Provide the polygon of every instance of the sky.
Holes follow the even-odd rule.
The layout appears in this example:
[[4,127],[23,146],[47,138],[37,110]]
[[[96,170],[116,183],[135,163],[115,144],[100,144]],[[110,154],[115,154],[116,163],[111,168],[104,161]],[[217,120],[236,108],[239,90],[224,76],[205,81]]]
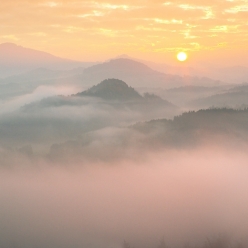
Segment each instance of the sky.
[[164,0],[97,0],[93,1],[58,0],[51,1],[41,0],[2,0],[0,7],[0,43],[11,42],[24,46],[49,52],[58,56],[79,60],[90,61],[98,61],[123,54],[165,63],[173,58],[178,51],[187,51],[190,59],[212,61],[220,59],[224,61],[234,61],[238,64],[240,60],[245,64],[245,55],[248,51],[248,0],[180,0],[176,1]]

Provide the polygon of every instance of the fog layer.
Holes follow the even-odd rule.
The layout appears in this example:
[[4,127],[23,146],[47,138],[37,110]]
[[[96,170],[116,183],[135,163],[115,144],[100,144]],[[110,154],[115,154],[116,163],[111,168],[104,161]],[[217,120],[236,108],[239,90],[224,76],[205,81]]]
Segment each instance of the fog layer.
[[89,163],[82,168],[79,164],[72,164],[67,167],[51,167],[43,162],[28,168],[20,168],[20,164],[14,169],[1,169],[0,184],[1,212],[0,247],[120,247],[124,239],[137,247],[156,247],[162,236],[169,245],[179,245],[188,241],[194,244],[205,241],[207,237],[211,237],[219,233],[231,233],[235,239],[244,238],[247,232],[248,217],[247,215],[248,199],[247,195],[248,185],[246,178],[248,171],[247,164],[248,156],[244,152],[238,151],[231,153],[224,149],[213,148],[209,147],[196,150],[179,151],[173,150],[147,154],[140,154],[140,159],[103,163]]

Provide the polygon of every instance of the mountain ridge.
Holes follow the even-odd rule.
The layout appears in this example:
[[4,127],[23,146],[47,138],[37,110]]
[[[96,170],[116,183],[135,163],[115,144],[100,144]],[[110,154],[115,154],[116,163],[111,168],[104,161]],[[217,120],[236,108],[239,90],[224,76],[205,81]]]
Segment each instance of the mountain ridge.
[[212,85],[216,86],[222,83],[220,81],[214,80],[208,78],[188,77],[183,77],[176,75],[170,74],[166,74],[152,69],[143,63],[126,58],[118,58],[120,59],[115,59],[86,68],[83,73],[79,74],[77,77],[77,79],[94,84],[104,80],[107,78],[117,78],[124,81],[133,87],[160,87],[164,88],[179,87],[187,84],[191,85],[208,86]]
[[83,67],[91,65],[95,63],[89,62],[81,62],[59,57],[46,52],[21,46],[14,43],[2,43],[0,46],[0,77],[4,78],[10,76],[25,73],[32,70],[43,67],[44,68],[53,70],[57,70],[72,69],[78,67]]

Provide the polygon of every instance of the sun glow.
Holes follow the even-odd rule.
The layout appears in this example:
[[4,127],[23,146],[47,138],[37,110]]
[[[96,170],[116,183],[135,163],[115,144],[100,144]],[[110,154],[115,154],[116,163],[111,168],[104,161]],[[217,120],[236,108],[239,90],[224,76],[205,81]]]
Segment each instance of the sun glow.
[[188,57],[186,53],[185,52],[181,52],[177,54],[177,59],[182,62],[187,60]]

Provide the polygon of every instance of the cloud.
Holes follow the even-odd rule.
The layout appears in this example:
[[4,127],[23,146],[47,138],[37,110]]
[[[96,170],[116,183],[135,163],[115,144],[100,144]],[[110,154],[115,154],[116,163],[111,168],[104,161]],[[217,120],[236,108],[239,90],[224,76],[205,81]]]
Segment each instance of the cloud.
[[[138,49],[139,53],[157,52],[158,50],[163,53],[162,48],[172,49],[176,50],[183,47],[193,52],[195,48],[191,46],[189,38],[201,44],[201,50],[218,49],[215,45],[223,41],[222,33],[216,33],[216,27],[221,26],[226,26],[227,31],[224,39],[229,49],[233,49],[239,45],[239,40],[236,35],[246,37],[245,28],[241,28],[247,26],[246,16],[248,5],[247,1],[200,1],[171,1],[167,2],[163,1],[149,1],[143,2],[137,1],[85,1],[81,2],[75,1],[26,1],[22,0],[17,2],[13,1],[4,1],[0,9],[2,13],[1,18],[3,24],[0,26],[2,35],[2,41],[8,41],[12,36],[19,40],[23,45],[34,47],[36,45],[44,50],[50,51],[54,53],[58,53],[64,56],[71,54],[70,57],[76,56],[74,49],[69,50],[68,44],[72,44],[79,51],[81,43],[92,57],[97,56],[93,51],[97,51],[99,58],[111,52],[109,48],[111,43],[111,49],[117,53],[121,53],[121,46],[126,48],[124,53],[135,52],[142,42],[142,47]],[[43,37],[38,35],[37,40],[33,39],[33,45],[29,44],[28,39],[29,33],[34,34],[47,34]],[[145,32],[137,32],[138,27],[143,27]],[[125,43],[128,41],[130,46],[125,47]],[[67,35],[68,29],[72,36]],[[101,39],[101,44],[97,41]],[[78,55],[83,56],[83,52]]]

